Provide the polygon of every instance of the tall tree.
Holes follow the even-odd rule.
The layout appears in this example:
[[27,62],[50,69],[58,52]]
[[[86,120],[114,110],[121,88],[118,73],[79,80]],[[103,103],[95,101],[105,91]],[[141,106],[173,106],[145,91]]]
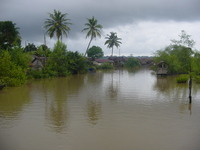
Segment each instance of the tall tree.
[[47,67],[48,69],[57,73],[57,76],[64,76],[68,75],[68,72],[66,68],[67,68],[67,45],[66,45],[60,41],[56,41],[58,42],[54,45],[52,53],[50,54],[50,58],[52,59],[48,59],[47,63]]
[[16,45],[19,46],[21,45],[21,38],[18,30],[20,29],[17,26],[16,28],[16,24],[11,21],[0,21],[0,48],[5,49],[9,49]]
[[88,31],[86,35],[86,38],[90,37],[90,40],[84,56],[86,55],[92,40],[97,38],[97,37],[101,38],[101,34],[100,29],[104,28],[103,27],[102,25],[98,24],[97,18],[96,20],[94,17],[94,16],[90,19],[87,18],[87,20],[88,22],[84,24],[84,25],[87,27],[82,30],[83,31]]
[[112,48],[112,51],[111,56],[113,56],[113,49],[115,45],[117,48],[121,45],[119,44],[123,44],[121,43],[123,42],[119,41],[123,39],[117,37],[117,33],[115,32],[110,32],[110,36],[108,33],[107,36],[105,39],[107,39],[105,43],[106,46],[106,43],[108,48]]
[[181,30],[181,34],[179,35],[180,39],[181,40],[174,40],[176,39],[171,40],[172,43],[176,45],[188,47],[192,48],[195,44],[195,41],[192,39],[190,39],[191,35],[189,35],[183,30]]
[[93,47],[89,48],[87,53],[88,57],[92,57],[93,59],[103,57],[104,54],[101,48],[97,46],[91,46]]
[[70,19],[66,18],[68,14],[67,13],[63,14],[59,11],[54,10],[54,13],[53,14],[49,13],[49,17],[51,18],[45,19],[47,20],[43,23],[45,24],[44,28],[48,30],[46,32],[50,37],[51,39],[55,33],[58,40],[59,41],[61,37],[61,42],[62,40],[62,36],[63,34],[67,36],[70,30],[70,27],[67,25],[72,25],[72,23],[68,21],[70,21]]

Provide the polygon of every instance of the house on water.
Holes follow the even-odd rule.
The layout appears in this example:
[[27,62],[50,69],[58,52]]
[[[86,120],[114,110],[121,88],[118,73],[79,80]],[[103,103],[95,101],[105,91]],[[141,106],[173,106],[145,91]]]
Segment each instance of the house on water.
[[159,75],[167,75],[168,71],[168,64],[166,62],[162,61],[160,61],[157,65],[156,74]]

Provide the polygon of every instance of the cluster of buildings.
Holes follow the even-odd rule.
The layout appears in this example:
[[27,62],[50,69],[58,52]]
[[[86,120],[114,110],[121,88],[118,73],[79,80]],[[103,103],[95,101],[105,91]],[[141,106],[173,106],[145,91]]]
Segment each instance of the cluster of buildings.
[[[92,58],[88,58],[89,61],[93,61],[91,62],[95,65],[102,65],[104,63],[109,63],[115,66],[117,66],[125,64],[129,57],[121,56],[123,57],[104,57],[92,60]],[[47,59],[46,57],[40,57],[33,55],[32,58],[30,65],[34,70],[40,70],[45,66]],[[148,65],[153,63],[152,57],[133,57],[138,60],[139,60],[141,65]]]
[[[125,64],[129,57],[121,56],[123,57],[105,57],[97,59],[95,59],[93,60],[93,64],[98,65],[100,65],[104,63],[110,63],[114,65],[114,66],[118,66],[120,64]],[[139,60],[140,64],[143,65],[148,65],[153,63],[152,57],[133,57],[138,60]]]

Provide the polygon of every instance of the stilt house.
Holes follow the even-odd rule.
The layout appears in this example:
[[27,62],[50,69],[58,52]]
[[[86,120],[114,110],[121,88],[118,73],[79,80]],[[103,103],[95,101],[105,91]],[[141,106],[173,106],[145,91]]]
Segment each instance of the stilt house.
[[162,61],[158,63],[157,66],[157,70],[156,71],[157,75],[167,75],[168,71],[168,64],[166,62]]

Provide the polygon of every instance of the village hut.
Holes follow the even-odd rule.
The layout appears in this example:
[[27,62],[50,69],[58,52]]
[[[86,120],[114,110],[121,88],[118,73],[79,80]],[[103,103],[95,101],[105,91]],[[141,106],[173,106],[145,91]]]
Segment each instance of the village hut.
[[45,57],[43,57],[33,56],[33,58],[30,65],[33,70],[38,70],[36,71],[42,70],[42,69],[45,65],[45,61],[46,63],[45,59],[46,61]]
[[168,64],[166,62],[162,61],[160,61],[157,65],[157,70],[156,71],[157,75],[167,75],[168,71]]

